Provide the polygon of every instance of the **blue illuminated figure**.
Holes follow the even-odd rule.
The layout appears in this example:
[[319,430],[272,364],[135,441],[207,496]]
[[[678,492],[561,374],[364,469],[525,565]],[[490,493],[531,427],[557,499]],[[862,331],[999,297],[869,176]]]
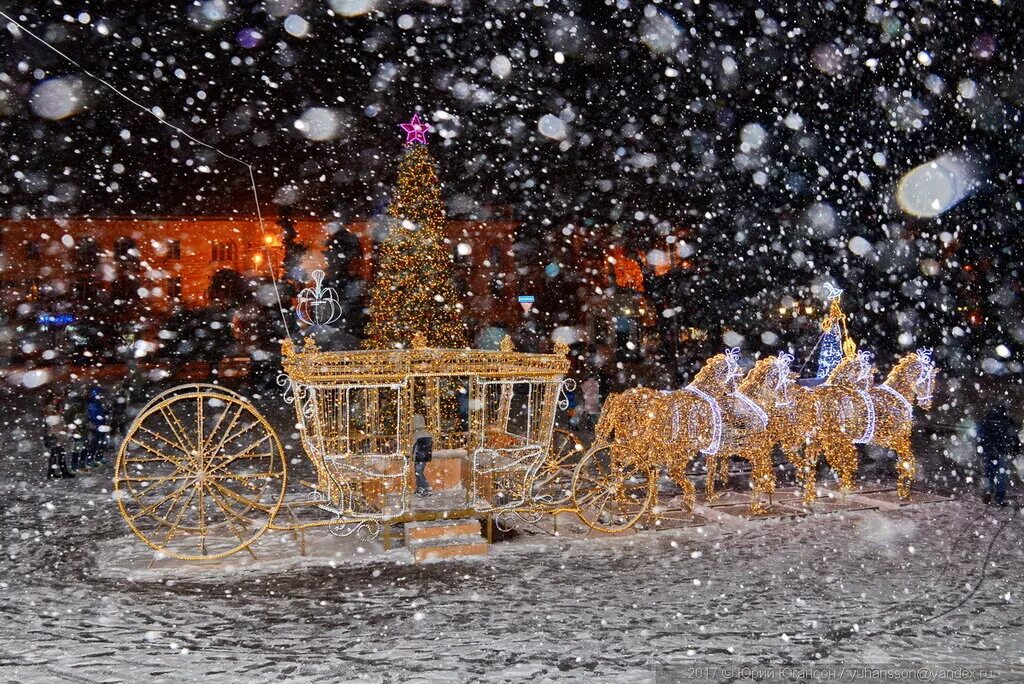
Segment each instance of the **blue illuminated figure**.
[[841,329],[836,325],[832,325],[830,329],[825,331],[821,343],[821,348],[819,354],[817,376],[819,378],[826,378],[839,363],[843,357]]
[[822,379],[827,378],[833,370],[846,355],[853,355],[856,351],[856,344],[847,336],[846,317],[840,306],[840,297],[843,291],[829,283],[824,285],[826,300],[830,311],[822,323],[822,337],[818,360],[817,378]]

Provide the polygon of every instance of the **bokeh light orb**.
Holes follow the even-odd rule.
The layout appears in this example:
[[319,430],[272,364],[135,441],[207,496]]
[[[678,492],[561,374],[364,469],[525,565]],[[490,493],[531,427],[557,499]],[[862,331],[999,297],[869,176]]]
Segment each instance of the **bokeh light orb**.
[[377,3],[376,0],[329,0],[329,5],[334,12],[344,17],[354,17],[366,14],[375,9]]
[[263,40],[263,36],[261,32],[252,28],[246,28],[239,31],[236,35],[236,41],[239,46],[248,49],[256,48]]
[[564,140],[567,136],[567,128],[564,122],[559,117],[552,114],[544,114],[538,121],[537,127],[539,132],[544,136],[550,139],[559,141]]
[[947,153],[933,160],[913,168],[904,175],[897,186],[896,199],[902,211],[912,216],[927,218],[935,217],[953,207],[970,194],[975,187],[979,178],[976,167],[965,158],[951,153]]
[[318,107],[313,107],[306,110],[296,121],[294,125],[307,139],[320,142],[334,139],[339,135],[341,121],[337,112],[333,109]]
[[70,76],[50,79],[41,82],[34,87],[28,99],[29,107],[33,113],[41,118],[53,121],[64,119],[74,115],[82,111],[86,104],[86,95],[84,82],[79,78]]
[[284,20],[283,25],[286,32],[293,37],[302,38],[306,37],[309,32],[309,22],[304,18],[298,15],[292,14]]

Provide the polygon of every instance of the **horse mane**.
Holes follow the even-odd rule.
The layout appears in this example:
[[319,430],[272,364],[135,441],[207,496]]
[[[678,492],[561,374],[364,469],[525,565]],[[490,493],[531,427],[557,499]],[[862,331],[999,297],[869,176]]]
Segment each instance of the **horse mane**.
[[888,383],[892,379],[897,377],[906,371],[907,367],[919,360],[917,353],[911,352],[898,360],[887,375],[884,382]]
[[754,366],[745,376],[739,386],[741,393],[748,394],[747,390],[761,385],[764,381],[765,376],[775,367],[779,359],[770,356],[761,359],[756,362]]
[[713,375],[716,369],[720,364],[725,363],[725,354],[719,353],[708,360],[698,372],[693,379],[692,384],[705,385],[713,381]]

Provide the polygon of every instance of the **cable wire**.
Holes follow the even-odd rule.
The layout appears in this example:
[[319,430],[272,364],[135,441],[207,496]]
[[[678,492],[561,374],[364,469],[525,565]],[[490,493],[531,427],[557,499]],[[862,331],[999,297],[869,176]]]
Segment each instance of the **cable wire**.
[[252,165],[245,161],[195,137],[180,127],[164,119],[160,114],[137,101],[106,80],[91,72],[74,59],[30,30],[0,9],[0,15],[17,28],[49,49],[76,67],[89,77],[102,84],[121,98],[153,117],[161,124],[175,131],[189,140],[216,153],[225,158],[245,166],[248,172],[258,221],[263,239],[263,248],[268,270],[274,289],[286,337],[292,338],[281,296],[267,240],[267,233]]

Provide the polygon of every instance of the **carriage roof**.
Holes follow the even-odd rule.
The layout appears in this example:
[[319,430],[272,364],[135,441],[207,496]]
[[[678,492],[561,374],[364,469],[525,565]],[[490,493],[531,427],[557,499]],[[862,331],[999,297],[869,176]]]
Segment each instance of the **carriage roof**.
[[386,350],[321,351],[308,342],[301,350],[285,348],[283,363],[285,371],[293,381],[309,385],[336,384],[366,385],[401,382],[410,377],[459,377],[474,376],[483,379],[557,380],[569,370],[569,363],[564,350],[559,348],[553,354],[522,353],[506,349],[492,350],[418,348]]

